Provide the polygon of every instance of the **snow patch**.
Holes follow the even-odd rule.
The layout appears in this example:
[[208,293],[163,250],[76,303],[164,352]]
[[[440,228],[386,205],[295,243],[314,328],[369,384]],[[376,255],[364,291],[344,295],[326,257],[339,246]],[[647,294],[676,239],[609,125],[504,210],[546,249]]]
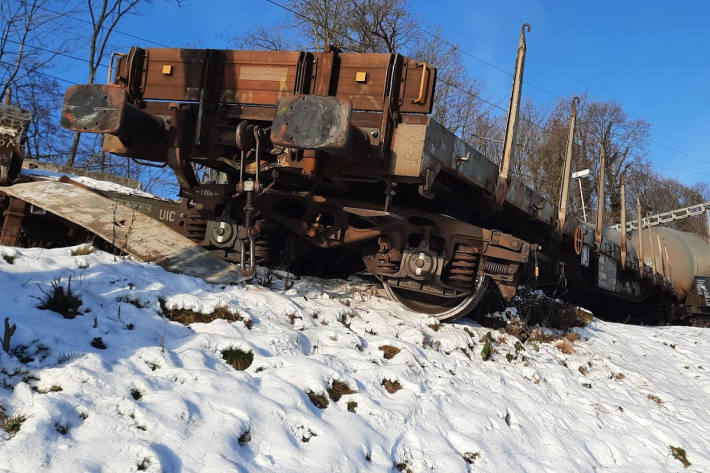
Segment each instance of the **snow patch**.
[[[684,449],[691,471],[710,471],[709,411],[710,387],[707,329],[683,327],[641,327],[595,321],[579,330],[573,353],[564,354],[552,343],[526,343],[516,348],[516,338],[468,321],[444,325],[372,294],[370,283],[357,279],[345,281],[298,278],[275,271],[270,290],[252,283],[226,287],[167,272],[156,266],[118,259],[100,251],[73,256],[70,247],[51,250],[0,248],[0,254],[14,255],[13,265],[0,261],[0,315],[18,326],[8,354],[0,351],[0,412],[27,416],[16,434],[0,439],[0,471],[114,471],[395,472],[544,471],[577,472],[686,471],[672,447]],[[57,277],[69,278],[82,300],[81,314],[72,320],[39,308],[37,298]],[[252,322],[251,329],[242,321],[217,320],[185,326],[163,316],[163,306],[208,314],[222,306]],[[225,361],[222,351],[231,348],[254,354],[252,364],[239,371]],[[490,330],[494,351],[488,361],[481,359],[482,339]],[[348,394],[330,395],[336,381],[346,383]],[[324,396],[328,407],[317,407],[307,393]],[[105,342],[105,350],[91,346],[97,336]],[[399,388],[390,393],[384,381],[398,382]],[[383,345],[400,350],[386,358]]]

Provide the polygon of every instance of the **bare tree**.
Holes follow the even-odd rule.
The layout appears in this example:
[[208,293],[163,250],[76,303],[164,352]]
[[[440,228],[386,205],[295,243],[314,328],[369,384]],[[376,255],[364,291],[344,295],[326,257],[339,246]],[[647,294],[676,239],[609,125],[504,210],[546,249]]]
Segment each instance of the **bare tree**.
[[66,52],[69,44],[67,40],[61,39],[61,35],[51,34],[61,30],[60,15],[51,12],[47,7],[51,2],[50,0],[27,0],[23,1],[5,1],[0,3],[0,98],[4,97],[9,90],[21,87],[29,80],[34,80],[37,74],[42,72],[57,56]]
[[[95,80],[97,71],[105,57],[107,49],[112,34],[120,22],[128,14],[135,13],[142,4],[148,3],[152,0],[86,0],[87,10],[89,14],[92,28],[89,39],[89,52],[88,61],[89,67],[88,84],[93,84]],[[67,166],[73,166],[76,158],[81,133],[76,131],[69,156],[66,163]],[[181,4],[181,0],[176,0],[177,5]]]
[[[626,180],[627,184],[627,209],[635,209],[635,200],[638,196],[641,203],[643,218],[647,213],[651,215],[702,203],[710,200],[710,186],[705,183],[698,183],[692,186],[685,185],[675,179],[667,178],[653,172],[652,166],[648,161],[636,163],[628,168]],[[668,223],[668,225],[683,231],[689,231],[707,236],[707,226],[705,214],[701,216],[689,218]]]
[[[123,17],[141,2],[141,0],[87,0],[87,9],[89,13],[92,25],[92,30],[90,38],[90,51],[88,61],[89,67],[88,84],[93,84],[95,79],[97,69],[100,65],[105,53],[111,34]],[[73,141],[69,156],[66,163],[67,166],[73,166],[78,148],[81,133],[76,132]]]
[[408,8],[405,0],[358,0],[351,3],[347,13],[349,21],[349,34],[352,44],[346,45],[347,49],[358,52],[392,52],[404,51],[422,36],[416,26],[416,20]]
[[[31,157],[45,157],[57,154],[63,138],[67,136],[57,128],[55,112],[61,102],[61,90],[57,82],[45,72],[50,70],[58,56],[67,54],[73,44],[66,33],[68,28],[63,20],[64,15],[52,9],[58,1],[46,0],[16,0],[0,2],[0,99],[10,93],[15,103],[33,115],[27,131],[26,154]],[[64,6],[66,13],[72,8]]]
[[58,161],[61,157],[71,139],[71,133],[60,126],[57,117],[57,110],[61,105],[63,97],[63,88],[56,80],[39,75],[33,80],[28,82],[17,88],[16,96],[18,105],[31,112],[32,116],[31,122],[27,132],[26,153],[26,158],[43,159],[51,161]]
[[482,102],[478,98],[481,92],[481,85],[467,74],[458,48],[442,39],[440,28],[436,27],[432,36],[423,35],[418,38],[416,43],[408,54],[437,68],[437,81],[435,93],[435,101],[433,114],[434,118],[451,131],[464,139],[480,134],[486,135],[489,130],[481,130],[481,124],[489,125],[487,120],[490,110],[482,106]]
[[528,97],[523,101],[517,133],[512,165],[513,174],[520,180],[544,197],[554,202],[558,191],[564,153],[565,143],[559,141],[559,136],[565,136],[564,124],[558,119],[552,119],[548,110],[538,103]]
[[257,26],[254,30],[235,38],[232,38],[232,43],[240,48],[273,51],[296,49],[292,41],[286,38],[282,32],[288,29],[288,25],[279,24],[269,27],[262,25]]
[[347,45],[350,41],[347,37],[349,36],[348,13],[352,0],[290,0],[287,4],[290,10],[294,12],[293,19],[295,26],[303,38],[308,38],[309,43],[306,48],[324,51],[333,46],[347,51]]
[[609,221],[616,221],[619,217],[621,203],[620,188],[620,181],[621,175],[625,174],[632,163],[641,160],[646,154],[649,135],[649,123],[642,119],[630,120],[621,106],[615,101],[606,102],[588,102],[582,104],[582,112],[578,122],[579,135],[583,145],[582,159],[593,172],[593,176],[598,176],[598,156],[603,145],[606,157],[607,193],[612,211],[608,213]]
[[[649,133],[649,125],[644,119],[630,119],[619,103],[612,101],[602,102],[590,100],[587,95],[583,93],[581,102],[577,107],[577,122],[573,152],[573,163],[577,170],[590,168],[590,177],[582,182],[586,207],[591,208],[596,206],[598,183],[600,149],[604,147],[606,158],[606,195],[609,200],[611,211],[605,213],[606,224],[618,221],[621,207],[620,180],[622,175],[627,175],[630,167],[640,162],[646,156]],[[561,99],[555,106],[545,127],[550,130],[541,146],[544,151],[544,159],[536,161],[540,172],[557,182],[550,183],[559,186],[560,173],[567,140],[567,130],[569,122],[569,99]],[[573,200],[577,198],[573,193]]]
[[291,0],[286,3],[286,8],[291,14],[291,22],[284,22],[270,26],[259,25],[252,31],[235,38],[235,43],[242,47],[270,50],[295,49],[307,49],[324,51],[331,47],[350,52],[395,52],[402,51],[414,41],[418,34],[413,16],[407,7],[406,0]]

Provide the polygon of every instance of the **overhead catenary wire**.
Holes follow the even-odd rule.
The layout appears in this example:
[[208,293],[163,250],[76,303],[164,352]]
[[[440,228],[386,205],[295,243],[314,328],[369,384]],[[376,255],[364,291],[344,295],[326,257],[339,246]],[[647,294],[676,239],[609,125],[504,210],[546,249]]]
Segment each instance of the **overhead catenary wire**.
[[[60,77],[41,71],[30,71],[34,74],[38,74],[55,80],[67,83],[73,85],[78,85],[78,83],[74,81],[64,78]],[[16,64],[6,62],[4,61],[0,61],[0,65],[8,67],[14,67]]]
[[[444,43],[463,54],[492,68],[513,78],[515,74],[484,59],[462,48],[455,43],[447,40],[436,34],[417,25],[413,25],[414,28],[430,36],[435,39]],[[526,84],[558,100],[563,100],[563,98],[545,88],[533,83],[528,80],[524,79],[522,84]]]
[[[63,17],[92,26],[94,26],[91,21],[82,19],[78,17],[71,15],[66,12],[60,12],[40,5],[36,7],[47,12],[62,16]],[[165,44],[148,39],[140,36],[116,29],[113,29],[112,32],[128,37],[149,43],[162,47],[171,47]],[[20,2],[22,5],[27,3],[22,0]]]
[[[60,56],[77,61],[83,62],[89,64],[91,64],[89,60],[74,56],[58,50],[49,49],[27,43],[23,43],[12,40],[13,39],[6,38],[6,41],[19,46],[41,51]],[[102,67],[107,68],[109,67],[101,62],[97,63],[97,67]]]

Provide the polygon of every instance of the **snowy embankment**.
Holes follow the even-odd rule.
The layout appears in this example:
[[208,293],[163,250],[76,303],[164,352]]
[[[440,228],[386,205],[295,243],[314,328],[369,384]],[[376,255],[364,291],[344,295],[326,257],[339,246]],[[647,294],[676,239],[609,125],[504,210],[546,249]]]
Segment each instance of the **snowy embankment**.
[[[710,471],[710,394],[708,329],[628,326],[597,321],[577,331],[580,337],[566,355],[553,343],[515,345],[516,338],[493,331],[495,354],[486,362],[480,356],[486,329],[472,322],[437,326],[433,321],[373,295],[366,283],[299,279],[287,290],[277,275],[270,290],[256,284],[222,287],[167,272],[156,266],[118,260],[103,252],[72,257],[70,249],[38,250],[0,248],[6,258],[0,259],[0,316],[17,325],[9,354],[0,354],[0,419],[0,471],[318,472],[602,471],[611,472]],[[57,277],[65,287],[69,279],[82,303],[77,317],[68,320],[58,313],[37,308]],[[216,307],[229,307],[231,318],[186,326],[161,316],[169,307],[173,317],[197,317],[179,307],[210,314]],[[673,453],[670,446],[684,449],[690,466],[685,468]],[[224,361],[222,352],[241,355],[234,368]]]

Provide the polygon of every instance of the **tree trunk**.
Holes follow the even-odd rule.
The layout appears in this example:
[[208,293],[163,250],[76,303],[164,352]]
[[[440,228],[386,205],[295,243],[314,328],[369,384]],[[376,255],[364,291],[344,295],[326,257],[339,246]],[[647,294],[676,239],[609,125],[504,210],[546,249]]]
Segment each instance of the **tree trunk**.
[[66,166],[73,167],[75,159],[76,154],[78,149],[79,141],[81,134],[80,132],[76,132],[73,141],[69,156],[66,162]]

